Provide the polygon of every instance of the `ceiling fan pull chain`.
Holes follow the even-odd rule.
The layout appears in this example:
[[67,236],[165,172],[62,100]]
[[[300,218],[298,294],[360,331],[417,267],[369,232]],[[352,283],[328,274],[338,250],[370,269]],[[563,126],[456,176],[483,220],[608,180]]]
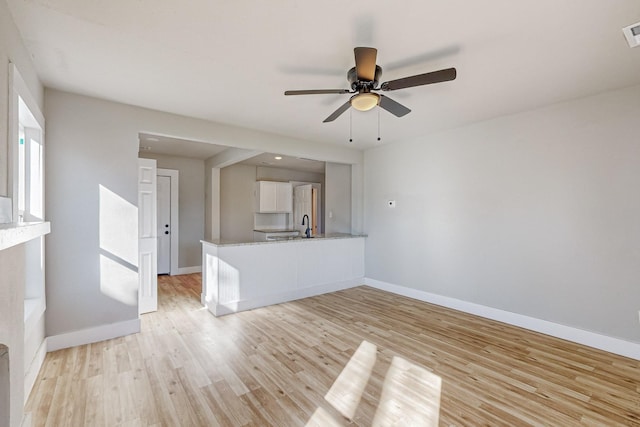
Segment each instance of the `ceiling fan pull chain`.
[[377,109],[378,115],[378,132],[377,141],[379,142],[381,141],[380,130],[380,108]]
[[349,113],[350,116],[349,121],[349,142],[353,142],[352,135],[352,112],[350,108]]

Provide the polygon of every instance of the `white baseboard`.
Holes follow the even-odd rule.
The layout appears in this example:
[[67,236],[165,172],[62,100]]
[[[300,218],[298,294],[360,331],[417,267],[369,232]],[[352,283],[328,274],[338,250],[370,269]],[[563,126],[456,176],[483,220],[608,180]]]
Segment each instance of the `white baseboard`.
[[27,400],[34,385],[43,363],[46,355],[48,346],[46,337],[38,348],[35,355],[33,360],[27,370],[25,374],[24,385],[24,403],[26,404]]
[[411,298],[453,309],[527,329],[555,337],[627,357],[640,360],[640,344],[635,343],[612,337],[531,317],[457,299],[384,282],[369,278],[365,278],[364,283],[368,286]]
[[126,321],[104,325],[72,332],[47,337],[47,351],[49,352],[71,347],[97,342],[102,341],[140,332],[140,319],[134,319]]
[[363,285],[364,278],[358,278],[345,281],[331,283],[275,294],[267,295],[247,300],[240,300],[225,304],[209,304],[208,308],[214,315],[219,316],[253,309],[270,305],[278,304],[304,298],[355,287]]
[[178,271],[176,275],[181,275],[197,273],[201,273],[202,271],[202,267],[200,266],[192,266],[190,267],[182,267],[178,268]]

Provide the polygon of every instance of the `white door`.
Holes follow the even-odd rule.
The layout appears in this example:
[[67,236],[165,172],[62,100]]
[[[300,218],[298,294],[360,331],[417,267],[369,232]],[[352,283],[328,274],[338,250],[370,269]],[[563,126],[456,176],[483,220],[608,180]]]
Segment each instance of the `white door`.
[[158,259],[157,274],[169,274],[171,269],[171,180],[170,176],[157,175],[157,217]]
[[[304,234],[308,224],[306,221],[304,227],[302,224],[303,217],[306,213],[311,221],[312,215],[312,185],[301,185],[294,188],[294,227],[299,230],[302,235]],[[309,223],[312,230],[313,230],[313,225]]]
[[156,221],[157,217],[156,196],[156,161],[152,159],[138,159],[138,199],[139,257],[138,261],[139,289],[138,301],[140,314],[157,311],[157,254]]

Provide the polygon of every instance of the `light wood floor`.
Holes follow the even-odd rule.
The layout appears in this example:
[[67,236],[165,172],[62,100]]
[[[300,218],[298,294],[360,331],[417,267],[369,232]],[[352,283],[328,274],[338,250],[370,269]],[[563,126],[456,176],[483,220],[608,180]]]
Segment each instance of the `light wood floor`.
[[28,420],[35,426],[141,426],[152,425],[183,426],[249,425],[302,426],[311,420],[313,425],[387,425],[392,420],[402,427],[410,424],[406,417],[417,416],[425,424],[439,416],[439,425],[471,426],[570,425],[640,425],[640,362],[366,287],[352,289],[219,318],[214,317],[199,305],[200,275],[161,277],[159,284],[159,311],[142,317],[141,334],[49,353],[26,407]]

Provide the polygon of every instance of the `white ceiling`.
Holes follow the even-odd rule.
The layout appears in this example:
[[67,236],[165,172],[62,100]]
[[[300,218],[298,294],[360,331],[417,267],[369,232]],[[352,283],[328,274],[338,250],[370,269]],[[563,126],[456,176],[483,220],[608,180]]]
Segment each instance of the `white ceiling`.
[[[278,0],[267,2],[205,0],[175,1],[135,0],[7,0],[45,86],[161,110],[324,143],[348,144],[350,113],[327,125],[321,121],[348,99],[346,95],[283,96],[286,89],[347,88],[346,71],[354,65],[353,47],[370,46],[378,48],[378,63],[383,69],[383,81],[453,66],[459,73],[456,81],[386,93],[414,111],[401,119],[380,111],[382,143],[414,138],[432,132],[609,90],[640,84],[640,48],[629,49],[620,29],[640,20],[639,0],[411,0],[393,3],[380,0],[307,2],[294,0]],[[352,112],[353,147],[363,148],[376,146],[378,109],[367,113]]]

